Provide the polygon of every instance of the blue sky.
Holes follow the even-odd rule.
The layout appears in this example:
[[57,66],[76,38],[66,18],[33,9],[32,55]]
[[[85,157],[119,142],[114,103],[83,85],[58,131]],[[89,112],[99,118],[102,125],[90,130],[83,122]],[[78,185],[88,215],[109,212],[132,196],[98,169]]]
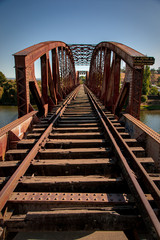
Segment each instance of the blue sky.
[[88,43],[97,44],[102,41],[113,41],[120,42],[129,46],[146,55],[155,57],[156,63],[153,67],[157,68],[160,67],[160,0],[77,0],[0,0],[0,70],[8,77],[14,77],[15,75],[13,54],[18,51],[37,43],[50,40],[58,40],[66,42],[67,44],[74,43]]

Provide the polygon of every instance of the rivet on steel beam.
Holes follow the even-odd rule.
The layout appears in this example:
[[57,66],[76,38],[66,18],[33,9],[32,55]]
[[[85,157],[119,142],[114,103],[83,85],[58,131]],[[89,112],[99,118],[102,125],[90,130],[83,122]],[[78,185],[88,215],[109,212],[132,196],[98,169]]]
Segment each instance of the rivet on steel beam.
[[61,199],[64,200],[65,200],[65,198]]
[[41,198],[38,199],[41,200]]
[[53,199],[56,200],[57,200],[57,198]]

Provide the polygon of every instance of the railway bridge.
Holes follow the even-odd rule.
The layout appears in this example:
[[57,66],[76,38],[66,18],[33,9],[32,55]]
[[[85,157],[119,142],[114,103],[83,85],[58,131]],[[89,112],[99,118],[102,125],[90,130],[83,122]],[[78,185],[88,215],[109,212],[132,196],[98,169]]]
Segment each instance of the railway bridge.
[[[139,121],[142,83],[144,66],[154,64],[154,58],[146,56],[125,45],[114,42],[102,42],[97,45],[87,44],[67,44],[63,42],[49,41],[37,44],[14,54],[17,86],[18,110],[18,119],[4,127],[0,129],[0,239],[14,240],[21,239],[82,239],[86,240],[95,239],[160,239],[160,135]],[[40,62],[41,81],[36,79],[36,60]],[[126,65],[125,78],[121,81],[121,62]],[[86,78],[83,84],[80,80],[82,75]],[[81,66],[81,71],[76,71],[78,65]],[[90,66],[87,72],[86,66]]]

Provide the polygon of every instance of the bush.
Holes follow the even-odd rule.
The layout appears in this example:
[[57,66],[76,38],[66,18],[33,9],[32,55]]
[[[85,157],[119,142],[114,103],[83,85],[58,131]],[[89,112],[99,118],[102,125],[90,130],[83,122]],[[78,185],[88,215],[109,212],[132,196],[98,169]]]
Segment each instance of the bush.
[[5,81],[6,83],[7,80],[4,74],[0,71],[0,87],[2,87]]
[[5,105],[17,105],[17,94],[16,81],[14,80],[7,80],[5,76],[1,71],[0,73],[0,104]]
[[147,101],[148,99],[146,95],[142,95],[141,98],[141,102],[143,103]]
[[153,95],[154,96],[158,95],[158,91],[157,87],[152,86],[149,91],[149,95]]

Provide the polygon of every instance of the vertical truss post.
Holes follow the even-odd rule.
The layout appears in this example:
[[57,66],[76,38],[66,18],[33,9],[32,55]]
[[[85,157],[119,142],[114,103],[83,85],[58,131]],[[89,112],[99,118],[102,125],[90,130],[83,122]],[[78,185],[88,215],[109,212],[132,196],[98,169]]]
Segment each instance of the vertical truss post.
[[[86,71],[86,85],[88,85],[89,79],[89,73],[90,72]],[[79,85],[79,82],[78,83]]]
[[139,119],[140,115],[140,109],[141,97],[142,87],[143,77],[144,67],[133,68],[133,75],[131,87],[131,97],[130,102],[129,113],[134,117],[138,119]]
[[111,50],[107,49],[106,48],[105,55],[105,59],[104,72],[102,84],[102,87],[101,98],[104,104],[106,102],[104,101],[106,98],[107,93],[107,89],[109,81],[110,71],[110,64],[111,54]]
[[67,49],[65,49],[65,62],[64,71],[65,77],[64,84],[66,95],[67,93]]
[[101,93],[102,79],[102,47],[100,50],[99,57],[98,72],[98,81],[97,92],[97,96],[100,97]]
[[106,105],[109,110],[112,110],[113,100],[113,94],[114,84],[115,68],[115,54],[113,51],[113,55],[112,64],[110,70],[110,74],[108,80],[106,95],[106,99],[105,97],[104,101],[105,107]]
[[44,54],[41,58],[41,78],[42,90],[42,94],[45,104],[49,103],[48,102],[48,66],[49,54],[48,53]]
[[59,67],[58,53],[58,49],[57,48],[53,48],[55,49],[52,49],[52,68],[53,80],[55,87],[56,97],[58,100],[62,100],[62,97],[60,89],[60,82]]
[[48,52],[42,56],[41,56],[40,60],[41,58],[41,76],[42,92],[42,96],[44,100],[45,105],[44,106],[45,112],[45,116],[47,115],[48,111],[48,68],[49,54]]
[[79,71],[76,71],[76,85],[79,81]]
[[120,78],[120,64],[121,60],[119,56],[116,54],[115,55],[115,59],[114,74],[114,84],[113,97],[112,95],[113,100],[112,111],[114,111],[114,108],[118,98],[119,94]]
[[19,118],[23,116],[28,113],[29,113],[30,105],[29,87],[29,79],[31,78],[33,69],[30,67],[25,68],[25,56],[21,56],[15,55],[15,66],[16,74],[17,92],[18,110],[18,116]]
[[65,48],[61,47],[61,89],[63,96],[64,99],[66,95],[65,91],[65,87],[64,84],[65,86],[64,81],[64,67],[65,59],[64,61],[65,54],[64,53],[64,49]]

